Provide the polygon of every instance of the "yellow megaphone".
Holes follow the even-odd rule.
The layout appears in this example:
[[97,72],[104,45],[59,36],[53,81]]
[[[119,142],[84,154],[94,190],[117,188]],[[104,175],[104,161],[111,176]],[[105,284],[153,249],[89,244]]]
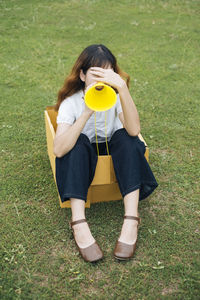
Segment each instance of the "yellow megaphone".
[[115,104],[117,100],[117,96],[113,88],[101,82],[98,82],[98,83],[94,85],[90,88],[88,90],[85,94],[85,102],[87,106],[91,109],[95,111],[105,111],[109,109]]

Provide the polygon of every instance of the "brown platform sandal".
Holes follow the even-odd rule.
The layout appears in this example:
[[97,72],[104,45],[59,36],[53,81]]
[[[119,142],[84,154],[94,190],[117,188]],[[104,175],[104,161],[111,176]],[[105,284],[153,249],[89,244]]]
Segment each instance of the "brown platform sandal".
[[70,225],[72,229],[75,242],[81,255],[86,262],[95,262],[103,258],[103,253],[100,248],[96,241],[91,245],[85,248],[80,248],[76,242],[74,232],[73,226],[77,224],[87,222],[86,219],[80,219],[82,220],[72,221],[70,223]]
[[[119,260],[127,260],[133,257],[134,253],[135,253],[137,240],[136,241],[135,243],[131,245],[118,241],[117,240],[116,245],[114,251],[114,257]],[[137,230],[140,223],[141,223],[141,219],[140,217],[130,216],[124,216],[124,219],[129,219],[136,220],[138,221]]]

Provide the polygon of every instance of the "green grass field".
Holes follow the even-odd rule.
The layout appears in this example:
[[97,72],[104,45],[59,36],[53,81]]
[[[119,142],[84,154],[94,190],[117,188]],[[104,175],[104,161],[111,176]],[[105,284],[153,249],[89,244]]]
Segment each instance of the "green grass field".
[[[198,79],[200,78],[199,57],[200,24],[199,19],[200,1],[172,0],[54,0],[0,0],[1,30],[1,159],[1,268],[0,299],[7,299],[118,299],[122,300],[163,299],[199,299],[199,183],[199,143],[200,107],[199,103],[200,87]],[[57,93],[77,57],[86,46],[95,43],[102,43],[109,47],[116,56],[119,64],[131,77],[130,89],[140,114],[142,133],[150,149],[150,164],[159,185],[155,192],[147,199],[139,202],[139,211],[142,221],[139,232],[137,250],[133,259],[127,262],[117,262],[113,257],[114,246],[120,232],[124,213],[123,201],[95,204],[85,211],[92,232],[105,253],[105,260],[93,265],[85,263],[78,253],[68,222],[71,216],[70,209],[61,209],[47,154],[43,111],[47,105],[53,105],[56,101]]]

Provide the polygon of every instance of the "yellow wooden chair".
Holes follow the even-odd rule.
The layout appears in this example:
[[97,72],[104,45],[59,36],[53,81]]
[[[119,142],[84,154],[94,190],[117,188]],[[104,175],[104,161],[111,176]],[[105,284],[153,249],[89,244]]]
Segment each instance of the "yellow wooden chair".
[[[103,156],[98,156],[98,160],[93,180],[89,188],[87,197],[87,201],[84,207],[90,207],[91,202],[92,203],[116,200],[121,200],[122,196],[120,192],[117,180],[115,174],[111,155],[101,155]],[[56,120],[57,116],[57,113],[52,106],[48,106],[45,111],[45,124],[46,128],[47,148],[51,166],[53,173],[55,182],[56,182],[55,173],[55,156],[53,152],[53,142],[57,126]],[[148,162],[149,159],[149,150],[141,134],[139,134],[139,138],[145,143],[146,149],[145,156]],[[61,208],[70,207],[70,201],[66,201],[62,204],[60,197],[59,198]]]

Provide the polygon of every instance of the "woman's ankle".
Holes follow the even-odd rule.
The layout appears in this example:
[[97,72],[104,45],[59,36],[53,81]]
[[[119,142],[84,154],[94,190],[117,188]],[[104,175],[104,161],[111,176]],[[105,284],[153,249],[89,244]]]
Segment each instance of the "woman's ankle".
[[71,209],[72,215],[71,220],[73,221],[82,220],[80,219],[85,219],[85,201],[80,199],[71,198],[70,201],[71,199]]
[[87,223],[82,223],[84,224],[78,224],[73,226],[74,230],[74,236],[79,247],[84,248],[89,246],[95,242],[95,240],[93,236]]
[[84,219],[86,219],[85,215],[77,215],[73,216],[72,214],[71,220],[72,222]]

